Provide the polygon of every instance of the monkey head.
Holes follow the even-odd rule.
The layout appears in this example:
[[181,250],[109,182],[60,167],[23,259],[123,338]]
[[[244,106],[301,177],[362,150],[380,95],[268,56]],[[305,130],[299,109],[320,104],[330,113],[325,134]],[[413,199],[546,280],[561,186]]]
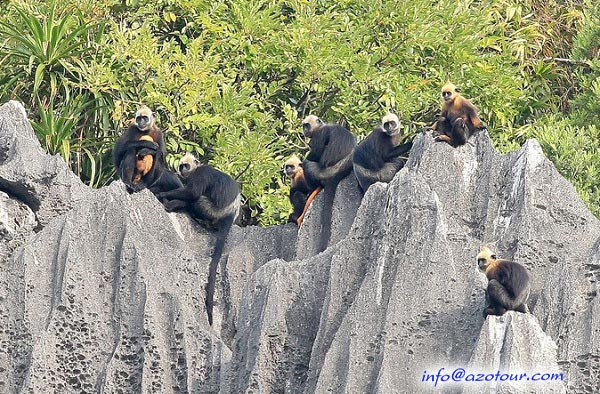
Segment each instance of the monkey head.
[[154,126],[154,117],[152,112],[147,106],[143,105],[136,111],[135,123],[139,130],[143,131],[147,131]]
[[309,115],[302,121],[303,132],[306,137],[310,138],[314,132],[324,125],[324,122],[318,117],[314,115]]
[[302,163],[300,159],[295,155],[292,155],[289,159],[285,161],[283,168],[283,172],[287,177],[294,178],[297,172],[301,169]]
[[481,250],[476,258],[477,263],[480,271],[485,272],[487,271],[487,269],[494,265],[497,260],[497,256],[486,246],[482,246]]
[[396,135],[400,133],[402,128],[396,115],[391,113],[387,113],[382,119],[381,127],[387,135],[391,136]]
[[441,96],[444,102],[450,102],[454,100],[460,91],[459,90],[452,82],[448,81],[447,80],[446,84],[442,87],[441,93]]
[[178,169],[179,174],[184,178],[185,178],[201,164],[191,153],[186,153],[180,160],[179,164]]

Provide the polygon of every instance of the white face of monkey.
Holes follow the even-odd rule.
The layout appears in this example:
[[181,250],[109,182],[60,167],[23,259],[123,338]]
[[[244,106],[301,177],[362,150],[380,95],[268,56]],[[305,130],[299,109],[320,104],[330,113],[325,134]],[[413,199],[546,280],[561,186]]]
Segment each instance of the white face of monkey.
[[303,132],[306,137],[310,138],[314,132],[316,130],[321,127],[324,123],[320,118],[314,115],[309,115],[302,121]]
[[387,113],[382,119],[381,126],[386,134],[390,136],[396,135],[400,133],[402,128],[396,115],[391,113]]
[[154,124],[154,118],[152,112],[147,106],[143,105],[138,110],[136,113],[135,123],[138,128],[143,131],[149,130]]
[[190,153],[188,153],[182,157],[179,162],[178,171],[181,176],[185,178],[194,170],[199,166],[199,161]]
[[297,156],[293,155],[284,163],[283,169],[283,173],[287,176],[293,179],[297,172],[301,167],[301,162],[299,158]]

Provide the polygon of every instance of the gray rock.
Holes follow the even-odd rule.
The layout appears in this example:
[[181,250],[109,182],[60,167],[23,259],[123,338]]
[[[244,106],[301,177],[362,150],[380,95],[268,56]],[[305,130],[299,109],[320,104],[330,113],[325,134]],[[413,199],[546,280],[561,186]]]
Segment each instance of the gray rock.
[[12,101],[0,106],[0,190],[25,204],[36,214],[37,220],[41,226],[46,225],[50,219],[68,210],[80,199],[90,190],[71,171],[60,155],[50,156],[43,151],[27,118],[25,110],[20,102]]
[[[597,372],[598,342],[591,340],[600,331],[592,312],[598,307],[593,286],[598,265],[600,224],[583,205],[572,187],[543,155],[537,142],[531,140],[520,150],[503,156],[495,152],[486,133],[480,133],[468,145],[455,149],[443,143],[434,143],[430,135],[418,136],[407,166],[388,186],[376,185],[366,194],[349,234],[333,247],[311,258],[318,248],[305,255],[296,270],[315,270],[311,263],[328,255],[329,268],[324,302],[304,306],[304,310],[320,310],[320,320],[311,354],[304,392],[353,392],[410,393],[434,390],[420,381],[424,370],[437,366],[468,366],[484,324],[482,315],[486,278],[476,269],[475,256],[482,244],[492,244],[500,256],[522,262],[533,274],[533,292],[529,307],[558,347],[558,357],[569,392],[594,392],[600,384]],[[289,354],[259,344],[267,333],[261,327],[270,326],[269,335],[285,337],[288,342],[297,343],[285,329],[274,330],[271,322],[279,320],[281,312],[292,310],[285,301],[279,308],[262,309],[239,338],[245,346],[234,348],[232,371],[246,370],[267,354],[285,370],[293,363]],[[253,373],[242,382],[254,382],[278,367],[266,366],[252,368]],[[277,291],[290,273],[281,273],[267,281],[269,291]],[[311,232],[309,223],[300,231],[298,245],[311,239]],[[270,392],[296,392],[288,380],[278,386]],[[286,327],[299,326],[302,315],[294,322],[292,313],[286,313]]]
[[0,191],[0,262],[6,261],[15,248],[24,242],[28,235],[34,231],[38,224],[36,220],[35,215],[27,205],[17,200],[10,198],[8,194]]
[[532,392],[555,393],[566,393],[563,383],[564,374],[558,366],[556,356],[557,347],[554,341],[544,333],[533,315],[514,312],[508,312],[502,317],[492,316],[488,317],[483,326],[473,354],[465,372],[474,375],[482,374],[489,375],[497,375],[489,382],[465,381],[466,375],[461,382],[455,386],[464,387],[463,394],[493,393],[519,394]]
[[300,260],[305,258],[314,256],[329,247],[333,246],[348,234],[362,198],[361,192],[356,178],[351,174],[334,186],[325,188],[319,193],[308,209],[303,223],[298,233],[298,241],[296,247],[296,259]]
[[209,327],[204,309],[204,295],[201,284],[206,282],[206,268],[200,266],[188,246],[171,227],[165,226],[169,221],[168,215],[149,191],[129,196],[119,182],[97,191],[64,215],[53,220],[37,235],[13,255],[8,272],[9,282],[7,298],[2,301],[2,320],[7,328],[0,336],[2,344],[1,357],[10,360],[0,380],[12,391],[69,392],[152,392],[177,388],[182,391],[209,392],[218,390],[231,352]]
[[[294,226],[233,228],[217,274],[214,327],[208,327],[204,302],[208,268],[215,237],[184,214],[168,214],[149,191],[128,195],[121,182],[93,192],[82,185],[59,158],[43,154],[17,103],[0,107],[0,190],[0,228],[5,255],[0,262],[0,392],[58,392],[327,393],[482,392],[473,386],[433,386],[423,380],[424,371],[462,367],[466,369],[515,368],[543,365],[547,372],[563,372],[566,393],[596,393],[600,384],[600,323],[598,319],[597,277],[600,270],[600,221],[591,215],[570,185],[543,155],[537,141],[529,141],[518,151],[503,155],[496,152],[485,132],[456,150],[425,135],[417,137],[407,165],[390,184],[374,184],[363,198],[352,176],[320,194],[312,205],[299,233]],[[483,319],[485,276],[478,271],[474,259],[482,243],[491,245],[501,257],[519,261],[531,271],[533,282],[529,315],[510,313],[502,317]],[[519,390],[500,384],[480,390],[513,393]],[[533,385],[529,392],[564,392],[559,383],[545,391]]]

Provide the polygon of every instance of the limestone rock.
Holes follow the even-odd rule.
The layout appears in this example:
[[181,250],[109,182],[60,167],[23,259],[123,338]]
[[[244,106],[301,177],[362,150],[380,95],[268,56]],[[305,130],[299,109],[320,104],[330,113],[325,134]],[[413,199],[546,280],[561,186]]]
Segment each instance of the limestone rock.
[[[600,386],[600,327],[597,283],[600,270],[600,221],[587,210],[572,187],[547,160],[535,139],[527,142],[520,150],[503,155],[496,152],[484,131],[459,148],[435,142],[429,133],[417,136],[408,162],[389,185],[374,184],[363,197],[353,177],[347,177],[335,188],[325,189],[313,203],[299,232],[293,225],[233,228],[217,274],[214,326],[208,326],[204,302],[208,265],[216,237],[184,214],[168,214],[149,191],[128,195],[120,181],[97,191],[83,186],[59,157],[44,154],[17,102],[0,106],[0,247],[0,392],[83,392],[296,393],[383,393],[520,391],[507,385],[478,388],[468,385],[434,387],[422,380],[425,372],[458,367],[514,369],[538,365],[564,374],[564,381],[537,392],[596,393]],[[485,276],[478,271],[474,258],[482,244],[491,244],[499,256],[521,262],[532,273],[532,293],[528,304],[533,315],[513,314],[483,320]]]

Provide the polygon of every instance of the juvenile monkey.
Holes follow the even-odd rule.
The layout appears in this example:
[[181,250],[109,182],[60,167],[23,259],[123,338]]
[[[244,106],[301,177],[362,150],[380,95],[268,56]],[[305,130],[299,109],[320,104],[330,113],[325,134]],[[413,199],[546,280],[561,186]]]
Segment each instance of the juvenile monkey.
[[309,186],[305,178],[301,160],[296,155],[292,155],[284,164],[283,169],[284,174],[292,180],[289,199],[293,207],[293,212],[290,216],[288,222],[295,222],[300,228],[303,218],[303,212],[308,197],[312,190]]
[[484,315],[496,315],[501,316],[508,310],[518,311],[524,313],[528,312],[527,302],[530,292],[530,281],[529,274],[526,268],[519,264],[508,260],[497,259],[496,255],[487,247],[483,246],[476,258],[479,269],[484,272],[488,280],[487,295],[489,305],[484,311]]
[[436,141],[444,141],[455,147],[465,144],[471,135],[478,129],[482,129],[486,127],[478,116],[478,112],[475,106],[467,99],[461,96],[459,89],[449,81],[442,87],[441,94],[443,103],[442,106],[442,113],[436,122],[432,125],[432,129],[440,134],[436,137]]

